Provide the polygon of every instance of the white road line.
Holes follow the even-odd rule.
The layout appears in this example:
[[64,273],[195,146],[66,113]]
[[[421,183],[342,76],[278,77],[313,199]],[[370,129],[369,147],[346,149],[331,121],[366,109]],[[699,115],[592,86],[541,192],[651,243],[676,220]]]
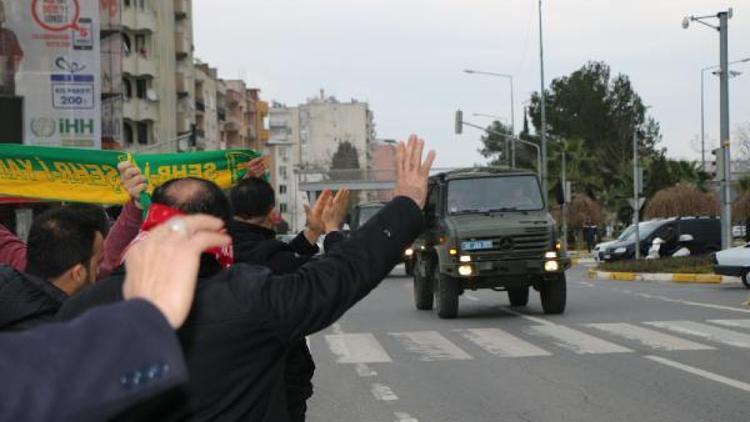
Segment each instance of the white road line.
[[466,360],[469,360],[473,358],[465,352],[436,331],[417,331],[413,332],[390,333],[388,334],[399,340],[407,351],[420,355],[419,360],[424,361]]
[[514,315],[535,323],[543,325],[556,326],[557,324],[545,319],[524,314],[520,312],[510,309],[506,307],[501,307],[500,310],[507,313]]
[[545,356],[550,356],[550,353],[524,340],[499,329],[493,328],[481,328],[479,329],[458,329],[454,330],[467,339],[491,354],[502,357],[522,357]]
[[539,326],[533,326],[528,328],[529,334],[550,337],[556,340],[555,344],[561,347],[572,351],[577,354],[594,354],[623,353],[632,352],[632,350],[587,334],[561,325],[543,325]]
[[394,401],[398,400],[398,396],[391,390],[391,388],[383,384],[375,383],[371,385],[371,391],[373,395],[377,400],[386,401]]
[[729,326],[727,327],[743,328],[750,329],[750,319],[720,319],[718,320],[708,320],[708,322],[720,325]]
[[750,309],[744,308],[738,308],[726,306],[707,303],[675,299],[667,297],[642,293],[635,293],[635,296],[651,299],[661,300],[661,301],[680,304],[706,308],[724,310],[737,312],[744,313],[750,313]]
[[706,379],[720,383],[746,392],[750,392],[750,384],[730,378],[711,372],[687,365],[681,363],[657,356],[646,355],[645,358],[655,362],[681,370],[688,373],[702,377]]
[[332,353],[337,356],[337,363],[384,363],[393,362],[388,354],[373,335],[368,333],[357,333],[355,334],[346,334],[326,335],[325,338]]
[[579,284],[580,284],[587,287],[594,287],[596,286],[592,283],[588,282],[579,282]]
[[464,297],[469,300],[477,302],[481,300],[480,299],[473,295],[469,293],[464,293],[463,297]]
[[419,422],[418,419],[414,418],[409,414],[405,412],[394,412],[394,416],[395,416],[394,422]]
[[367,364],[362,363],[359,363],[355,364],[355,369],[359,376],[364,377],[368,377],[377,376],[378,374],[377,372],[370,368]]
[[593,323],[585,325],[611,334],[620,337],[630,340],[636,341],[648,347],[658,350],[668,351],[699,350],[713,350],[716,348],[690,341],[674,336],[631,324],[623,323]]
[[659,328],[663,328],[671,331],[703,338],[719,343],[741,348],[750,349],[750,335],[705,324],[689,321],[655,321],[653,322],[646,322],[643,324]]

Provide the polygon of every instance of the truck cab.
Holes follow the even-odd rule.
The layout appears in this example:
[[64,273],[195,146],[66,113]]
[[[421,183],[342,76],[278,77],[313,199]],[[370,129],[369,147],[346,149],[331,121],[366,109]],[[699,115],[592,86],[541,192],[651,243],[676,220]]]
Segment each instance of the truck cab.
[[565,310],[566,296],[565,270],[570,266],[569,259],[560,252],[553,218],[548,212],[542,195],[539,181],[535,173],[514,169],[482,168],[478,167],[457,170],[432,176],[429,180],[427,202],[424,210],[427,226],[413,246],[415,306],[422,310],[435,308],[440,318],[453,318],[457,316],[459,296],[466,290],[490,289],[507,292],[512,306],[526,306],[530,287],[539,291],[545,314],[561,313]]

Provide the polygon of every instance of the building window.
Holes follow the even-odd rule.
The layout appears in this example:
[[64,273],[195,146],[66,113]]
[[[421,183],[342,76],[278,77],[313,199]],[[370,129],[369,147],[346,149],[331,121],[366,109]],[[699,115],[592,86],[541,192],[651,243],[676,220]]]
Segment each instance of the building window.
[[285,179],[287,178],[287,170],[286,166],[279,166],[279,168],[278,169],[280,178]]
[[131,124],[127,122],[125,122],[123,126],[123,138],[125,145],[132,145],[133,141],[133,130]]
[[145,99],[147,94],[148,85],[146,79],[137,79],[136,82],[136,94],[138,98]]
[[286,194],[287,192],[287,186],[282,184],[280,185],[279,186],[279,194]]
[[124,0],[123,3],[125,7],[130,7],[131,5],[131,0]]
[[136,50],[141,57],[147,57],[147,49],[146,47],[147,39],[145,34],[136,34],[135,39],[135,46]]
[[130,80],[126,79],[123,79],[123,83],[125,92],[125,96],[127,100],[133,97],[132,85],[131,84]]
[[142,145],[145,145],[149,143],[148,136],[148,130],[149,128],[147,123],[138,123],[137,125],[137,129],[138,143]]
[[283,214],[288,212],[288,208],[286,203],[280,203],[279,206],[279,212]]

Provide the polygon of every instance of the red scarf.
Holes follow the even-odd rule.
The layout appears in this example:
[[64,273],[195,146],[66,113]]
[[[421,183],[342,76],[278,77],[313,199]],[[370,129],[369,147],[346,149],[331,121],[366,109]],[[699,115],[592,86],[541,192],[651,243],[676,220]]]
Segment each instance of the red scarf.
[[[134,244],[148,237],[149,231],[174,217],[185,215],[183,212],[161,204],[152,204],[149,208],[146,218],[142,225],[138,234],[128,246],[125,250],[125,253]],[[229,268],[233,263],[233,247],[231,243],[223,248],[216,247],[208,249],[203,252],[213,255],[223,268]],[[124,262],[124,253],[120,263]]]

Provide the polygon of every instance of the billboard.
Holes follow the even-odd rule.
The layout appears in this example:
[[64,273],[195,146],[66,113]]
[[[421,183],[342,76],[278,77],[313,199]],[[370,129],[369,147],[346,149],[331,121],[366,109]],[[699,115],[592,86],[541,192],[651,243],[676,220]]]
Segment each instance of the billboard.
[[100,16],[98,0],[0,0],[0,91],[0,95],[23,99],[23,144],[47,146],[65,146],[91,148],[101,148],[100,60],[99,25]]

